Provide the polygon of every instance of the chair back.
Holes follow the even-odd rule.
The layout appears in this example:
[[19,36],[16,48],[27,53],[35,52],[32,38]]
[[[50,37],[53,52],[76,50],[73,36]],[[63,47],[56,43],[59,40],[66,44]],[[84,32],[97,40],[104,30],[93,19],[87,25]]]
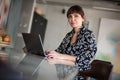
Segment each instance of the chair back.
[[79,71],[79,73],[77,74],[84,76],[92,77],[98,80],[109,80],[110,78],[110,77],[112,70],[113,66],[111,62],[99,60],[93,60],[91,64],[91,68],[87,70],[83,71]]

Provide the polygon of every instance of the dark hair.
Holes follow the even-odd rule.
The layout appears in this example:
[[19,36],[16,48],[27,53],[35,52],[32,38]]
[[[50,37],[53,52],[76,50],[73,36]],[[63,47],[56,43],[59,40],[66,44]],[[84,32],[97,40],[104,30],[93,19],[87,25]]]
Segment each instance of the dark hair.
[[73,5],[75,6],[71,6],[68,10],[67,13],[67,17],[71,14],[76,13],[80,14],[83,19],[84,17],[84,12],[82,8],[83,7],[81,7],[78,5]]

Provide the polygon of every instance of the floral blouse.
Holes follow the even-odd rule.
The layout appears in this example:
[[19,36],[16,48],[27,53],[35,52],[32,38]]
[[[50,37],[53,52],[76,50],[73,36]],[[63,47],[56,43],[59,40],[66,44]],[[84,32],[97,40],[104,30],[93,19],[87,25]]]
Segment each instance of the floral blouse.
[[[60,45],[56,50],[58,52],[62,54],[66,54],[75,56],[76,57],[76,61],[75,63],[77,67],[78,65],[79,70],[83,71],[84,70],[88,70],[86,69],[90,68],[90,61],[92,60],[96,53],[97,49],[95,39],[93,32],[89,30],[83,26],[79,29],[78,35],[76,41],[76,42],[71,45],[70,42],[71,39],[74,33],[74,30],[70,31],[72,32],[67,33],[67,34],[63,40]],[[84,80],[82,79],[74,79],[77,80]]]

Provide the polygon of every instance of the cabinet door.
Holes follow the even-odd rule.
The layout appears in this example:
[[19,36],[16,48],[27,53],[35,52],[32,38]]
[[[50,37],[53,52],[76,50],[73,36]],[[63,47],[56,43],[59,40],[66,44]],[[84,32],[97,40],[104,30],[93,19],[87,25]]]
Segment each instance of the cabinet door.
[[44,17],[40,15],[35,12],[34,11],[34,15],[31,29],[31,33],[40,34],[42,39],[42,43],[44,41],[44,37],[46,29],[47,21]]

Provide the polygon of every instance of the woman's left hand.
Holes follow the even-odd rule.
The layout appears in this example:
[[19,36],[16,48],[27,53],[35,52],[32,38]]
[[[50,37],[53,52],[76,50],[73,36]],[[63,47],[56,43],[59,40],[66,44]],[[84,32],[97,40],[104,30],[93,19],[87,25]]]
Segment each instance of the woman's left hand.
[[71,65],[75,65],[75,56],[73,56],[62,54],[52,50],[53,51],[45,51],[47,55],[46,61],[47,59],[48,63],[53,64],[60,64]]
[[63,60],[59,59],[52,58],[48,58],[46,59],[49,64],[61,64]]

